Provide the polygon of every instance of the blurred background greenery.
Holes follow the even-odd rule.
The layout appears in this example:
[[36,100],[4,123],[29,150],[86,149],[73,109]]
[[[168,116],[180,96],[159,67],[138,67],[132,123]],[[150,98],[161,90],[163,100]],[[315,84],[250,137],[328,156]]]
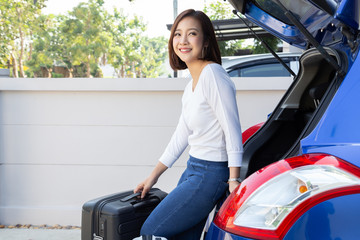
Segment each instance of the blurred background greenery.
[[[130,77],[140,77],[153,78],[161,76],[171,76],[165,66],[167,55],[167,38],[162,36],[158,37],[149,37],[144,34],[147,27],[141,16],[127,16],[122,9],[115,8],[110,12],[104,8],[104,0],[88,0],[80,3],[65,14],[43,14],[41,10],[46,7],[46,0],[0,0],[0,68],[9,68],[11,77],[104,77],[101,66],[110,66],[113,70],[115,77],[121,78]],[[207,1],[204,10],[212,20],[217,20],[235,18],[230,5],[225,1]],[[219,41],[222,55],[227,56],[235,55],[240,49],[244,48],[243,44],[244,40]],[[253,45],[244,47],[249,48],[251,53],[262,53],[267,51],[255,40]],[[280,41],[275,38],[268,38],[268,43],[275,48]]]

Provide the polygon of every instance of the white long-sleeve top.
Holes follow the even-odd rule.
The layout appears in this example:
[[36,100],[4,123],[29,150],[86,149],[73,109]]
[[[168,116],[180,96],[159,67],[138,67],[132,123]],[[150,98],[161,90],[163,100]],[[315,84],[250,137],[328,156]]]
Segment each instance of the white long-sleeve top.
[[168,145],[159,160],[161,162],[168,167],[171,167],[184,151],[189,144],[190,146],[189,154],[196,158],[209,161],[224,162],[228,161],[228,167],[241,167],[243,148],[242,143],[241,130],[236,99],[236,93],[234,84],[222,66],[216,63],[212,63],[205,66],[201,73],[197,84],[193,92],[192,87],[192,79],[187,85],[184,91],[182,99],[182,112],[176,129]]

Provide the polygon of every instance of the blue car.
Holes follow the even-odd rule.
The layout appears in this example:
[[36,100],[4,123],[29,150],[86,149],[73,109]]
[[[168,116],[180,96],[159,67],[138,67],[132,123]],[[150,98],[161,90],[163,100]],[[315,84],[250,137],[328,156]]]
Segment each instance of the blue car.
[[276,36],[289,43],[305,50],[299,60],[300,69],[292,84],[266,122],[245,142],[243,164],[241,171],[242,183],[225,201],[219,210],[206,235],[206,240],[281,239],[305,239],[328,240],[360,239],[360,64],[359,49],[360,37],[359,33],[360,5],[359,0],[229,0],[236,10],[244,14],[247,18]]

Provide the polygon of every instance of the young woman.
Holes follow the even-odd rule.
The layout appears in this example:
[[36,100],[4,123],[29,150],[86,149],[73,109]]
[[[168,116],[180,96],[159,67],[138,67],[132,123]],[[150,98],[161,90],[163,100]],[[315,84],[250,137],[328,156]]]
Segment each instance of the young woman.
[[207,217],[219,199],[227,190],[232,191],[239,185],[239,176],[243,150],[242,146],[241,131],[235,94],[235,86],[221,65],[221,56],[211,21],[203,12],[190,9],[183,12],[176,18],[172,28],[168,47],[171,67],[175,70],[189,69],[192,79],[185,88],[182,100],[182,112],[176,129],[168,145],[156,166],[148,178],[141,183],[135,188],[133,192],[142,192],[142,198],[157,181],[161,174],[174,164],[188,145],[190,146],[189,157],[186,169],[179,181],[177,186],[158,206],[147,219],[141,230],[141,235],[152,235],[165,237],[169,239],[194,240],[199,240]]

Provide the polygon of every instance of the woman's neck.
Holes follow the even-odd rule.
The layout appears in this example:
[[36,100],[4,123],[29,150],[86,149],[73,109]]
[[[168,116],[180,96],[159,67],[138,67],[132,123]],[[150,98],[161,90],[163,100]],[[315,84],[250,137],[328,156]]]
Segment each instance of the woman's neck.
[[188,65],[188,68],[193,80],[192,90],[194,91],[197,84],[202,71],[208,64],[213,63],[210,61],[200,60]]

